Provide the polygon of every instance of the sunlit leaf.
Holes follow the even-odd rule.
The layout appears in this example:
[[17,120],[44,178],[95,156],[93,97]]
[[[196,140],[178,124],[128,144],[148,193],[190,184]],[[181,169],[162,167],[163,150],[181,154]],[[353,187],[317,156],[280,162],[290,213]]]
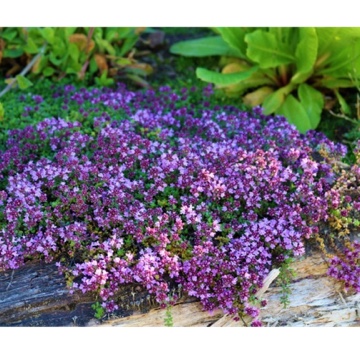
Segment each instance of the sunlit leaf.
[[291,77],[291,82],[295,83],[299,83],[303,82],[312,74],[313,70],[317,57],[318,41],[316,32],[315,28],[307,27],[305,28],[300,28],[299,31],[300,40],[297,46],[295,54],[296,71],[292,78]]
[[257,30],[250,33],[245,36],[245,40],[248,45],[247,49],[246,54],[251,60],[259,64],[260,68],[269,68],[287,64],[294,62],[295,58],[291,51],[291,48],[287,44],[277,41],[275,35],[270,33],[263,30]]
[[170,51],[171,53],[184,56],[193,56],[197,57],[216,56],[218,55],[223,56],[241,56],[241,53],[237,50],[228,45],[220,36],[213,36],[204,38],[179,42],[171,46]]
[[200,67],[196,69],[196,74],[199,79],[221,86],[226,86],[238,83],[250,77],[258,68],[256,67],[251,68],[248,70],[240,72],[236,72],[232,73],[224,74],[213,71],[208,70]]
[[310,121],[311,127],[313,130],[317,127],[320,121],[322,110],[324,106],[324,97],[321,92],[318,91],[311,86],[307,84],[301,84],[298,89],[298,97],[306,112]]
[[245,41],[245,36],[248,31],[244,28],[236,27],[218,27],[217,30],[218,32],[227,43],[233,48],[238,51],[242,58],[246,58],[246,51],[247,45]]
[[282,105],[276,112],[277,114],[285,116],[290,124],[294,124],[301,133],[304,133],[309,130],[313,128],[310,120],[304,107],[294,96],[290,94],[286,98]]
[[16,78],[17,83],[20,89],[23,90],[28,88],[32,86],[34,84],[31,81],[24,76],[22,75],[17,75]]
[[295,87],[293,84],[288,84],[288,85],[281,88],[270,94],[265,98],[263,103],[262,105],[264,109],[264,114],[268,115],[273,113],[279,109],[282,105],[284,102],[287,95],[291,93],[291,91],[293,91]]

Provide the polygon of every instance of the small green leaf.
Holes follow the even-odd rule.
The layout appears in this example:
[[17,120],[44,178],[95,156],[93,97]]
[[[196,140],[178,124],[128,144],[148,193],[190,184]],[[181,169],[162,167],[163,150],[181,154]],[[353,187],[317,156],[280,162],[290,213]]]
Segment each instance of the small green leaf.
[[127,38],[126,38],[121,47],[119,52],[117,52],[117,56],[119,56],[121,57],[126,55],[134,46],[137,42],[138,40],[138,36],[135,35]]
[[1,31],[0,37],[10,42],[11,41],[16,38],[18,33],[16,28],[6,27],[2,33]]
[[76,62],[77,62],[79,58],[80,52],[79,48],[74,43],[70,43],[68,47],[68,52],[71,58]]
[[298,89],[298,96],[310,120],[311,125],[311,129],[315,129],[318,125],[320,121],[321,115],[322,110],[324,106],[324,98],[321,92],[315,90],[312,86],[305,84],[301,84]]
[[33,84],[32,82],[25,77],[21,75],[17,75],[16,78],[19,88],[22,90],[26,89],[32,86]]
[[4,52],[3,57],[6,58],[17,58],[21,56],[24,52],[22,48],[15,48],[13,49],[5,49]]
[[246,53],[249,58],[253,61],[258,63],[261,68],[270,68],[275,67],[281,65],[285,65],[295,61],[295,57],[291,52],[291,48],[286,44],[277,40],[274,34],[270,33],[265,30],[257,30],[251,33],[250,33],[245,36],[245,41],[248,45]]
[[200,67],[196,69],[196,73],[197,77],[204,81],[208,82],[213,83],[219,86],[227,86],[235,84],[247,79],[259,68],[256,66],[245,71],[225,74],[220,73],[213,71],[208,70]]
[[193,40],[183,41],[175,44],[171,46],[170,51],[171,53],[184,56],[206,57],[207,56],[230,56],[241,57],[241,53],[230,46],[219,36],[214,36]]
[[286,98],[286,99],[279,109],[276,112],[277,114],[285,116],[290,124],[294,124],[301,133],[304,133],[309,130],[312,129],[311,122],[304,107],[294,96],[290,94]]
[[55,73],[55,69],[51,67],[47,67],[42,71],[44,72],[42,72],[45,77],[48,77],[54,74]]
[[33,39],[30,37],[28,37],[26,45],[23,48],[26,53],[31,54],[37,54],[39,50]]
[[335,94],[339,102],[341,109],[342,113],[348,115],[351,113],[350,107],[349,106],[346,101],[341,95],[338,90],[334,90]]
[[53,44],[53,43],[55,39],[55,33],[54,28],[42,28],[44,29],[40,29],[40,32],[43,37],[48,43]]
[[60,58],[59,60],[53,53],[50,53],[49,57],[49,61],[56,66],[59,66],[63,61],[64,60]]

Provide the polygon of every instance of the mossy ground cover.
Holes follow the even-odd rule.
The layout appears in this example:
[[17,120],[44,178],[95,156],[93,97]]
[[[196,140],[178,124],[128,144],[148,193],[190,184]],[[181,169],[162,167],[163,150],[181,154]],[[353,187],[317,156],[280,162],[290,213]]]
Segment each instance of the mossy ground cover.
[[[310,242],[324,251],[329,249],[346,250],[343,254],[332,258],[330,274],[342,281],[347,288],[359,289],[359,245],[348,242],[350,232],[359,226],[360,197],[357,188],[359,182],[358,149],[346,159],[356,164],[345,172],[338,166],[345,154],[344,145],[334,143],[317,131],[302,135],[282,117],[264,116],[259,108],[249,111],[239,100],[226,98],[195,78],[194,68],[202,64],[217,69],[217,58],[195,59],[171,56],[166,47],[146,55],[157,71],[148,81],[153,89],[139,89],[132,83],[101,89],[90,83],[80,84],[66,80],[56,83],[41,79],[26,91],[10,90],[1,100],[4,112],[0,128],[1,179],[0,196],[1,218],[1,269],[15,268],[32,259],[56,260],[74,290],[98,292],[102,308],[110,312],[117,309],[116,288],[124,283],[136,282],[141,284],[156,296],[160,304],[165,307],[174,301],[172,294],[174,283],[200,299],[206,310],[220,308],[239,319],[245,314],[252,316],[254,326],[260,325],[256,305],[260,301],[253,296],[272,267],[285,265],[294,257],[304,254],[305,248]],[[357,136],[355,124],[337,127],[324,118],[323,131],[333,138],[343,141],[350,130]],[[184,30],[168,30],[168,35],[178,40]],[[202,29],[195,29],[192,36],[202,35]]]

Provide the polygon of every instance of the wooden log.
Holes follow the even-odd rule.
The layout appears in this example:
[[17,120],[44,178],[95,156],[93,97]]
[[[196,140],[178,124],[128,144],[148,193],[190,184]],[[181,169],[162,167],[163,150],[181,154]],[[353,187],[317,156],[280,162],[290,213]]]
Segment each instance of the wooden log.
[[[65,279],[57,270],[55,264],[30,263],[19,269],[0,273],[0,326],[100,326],[145,327],[164,326],[165,310],[160,308],[154,300],[144,289],[137,285],[129,285],[123,286],[117,295],[120,301],[120,308],[117,313],[99,320],[94,318],[94,310],[90,307],[96,300],[94,295],[76,292],[72,295],[66,287]],[[285,310],[280,302],[281,290],[274,282],[270,286],[261,297],[268,301],[268,305],[261,310],[261,318],[265,326],[360,326],[360,295],[351,292],[347,293],[343,291],[340,283],[326,275],[327,265],[319,253],[297,261],[292,265],[297,273],[290,286],[292,292],[289,297],[290,304]],[[220,311],[210,313],[202,311],[201,305],[195,298],[182,296],[171,310],[174,326],[204,326],[244,326],[243,322],[235,322]]]

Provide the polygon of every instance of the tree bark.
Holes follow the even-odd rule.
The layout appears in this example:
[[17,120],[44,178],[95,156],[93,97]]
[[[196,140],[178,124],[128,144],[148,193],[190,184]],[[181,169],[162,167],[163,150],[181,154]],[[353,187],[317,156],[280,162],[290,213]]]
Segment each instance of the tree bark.
[[[94,311],[91,307],[96,300],[95,295],[76,292],[72,295],[66,287],[65,279],[57,270],[55,264],[30,263],[19,269],[0,273],[0,326],[116,326],[145,327],[164,326],[165,312],[143,288],[137,285],[124,285],[117,295],[120,301],[119,311],[113,315],[107,316],[100,320],[94,318]],[[268,301],[268,305],[261,309],[261,320],[265,326],[360,326],[360,294],[344,292],[340,283],[326,275],[327,264],[319,253],[296,261],[293,265],[296,275],[290,285],[291,293],[289,297],[290,304],[285,310],[280,302],[281,290],[274,281],[268,289],[266,285],[262,297]],[[201,305],[196,299],[182,295],[179,300],[171,309],[171,313],[174,326],[245,326],[243,322],[235,322],[220,311],[216,311],[211,314],[203,311]]]

